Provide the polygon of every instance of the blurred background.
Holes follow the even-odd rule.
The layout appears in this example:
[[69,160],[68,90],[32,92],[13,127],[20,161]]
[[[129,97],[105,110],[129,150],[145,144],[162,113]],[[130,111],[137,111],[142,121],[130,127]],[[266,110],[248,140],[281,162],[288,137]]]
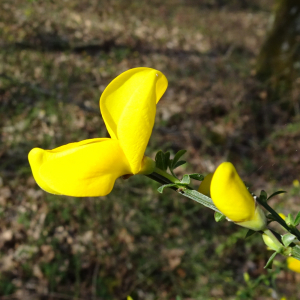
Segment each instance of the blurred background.
[[266,249],[259,234],[244,240],[247,230],[228,222],[215,223],[212,211],[171,191],[157,192],[158,184],[143,176],[135,176],[126,180],[118,179],[111,194],[101,198],[77,198],[56,196],[45,193],[35,184],[27,159],[28,152],[34,147],[51,149],[67,143],[108,135],[99,111],[99,97],[111,80],[127,69],[142,66],[155,68],[163,72],[169,80],[169,86],[158,106],[155,127],[146,153],[153,158],[158,150],[176,152],[182,148],[187,149],[187,164],[177,169],[178,176],[196,172],[206,174],[213,171],[223,161],[233,162],[241,176],[257,194],[264,188],[269,194],[281,188],[289,192],[271,199],[270,204],[283,213],[298,212],[300,208],[300,124],[299,1],[251,0],[168,0],[161,1],[113,0],[9,1],[0,0],[0,265],[0,299],[78,299],[97,300],[124,299],[130,294],[135,300],[180,299],[300,299],[300,276],[286,269],[284,258],[279,258],[272,271],[262,269],[271,253]]

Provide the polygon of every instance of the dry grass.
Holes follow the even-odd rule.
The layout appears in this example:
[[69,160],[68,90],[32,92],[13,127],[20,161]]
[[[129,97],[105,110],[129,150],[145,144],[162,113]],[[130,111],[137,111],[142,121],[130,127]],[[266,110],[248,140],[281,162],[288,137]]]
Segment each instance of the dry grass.
[[[295,102],[294,111],[285,109],[281,102],[269,104],[267,89],[253,77],[254,61],[266,32],[272,1],[189,1],[185,2],[168,0],[162,3],[157,1],[141,3],[137,1],[36,1],[32,3],[22,1],[0,2],[0,117],[1,133],[0,156],[0,294],[5,299],[122,299],[130,293],[137,299],[189,299],[274,299],[274,293],[297,299],[299,277],[282,271],[284,263],[278,265],[277,289],[270,284],[275,275],[262,269],[268,256],[259,237],[244,241],[245,231],[229,223],[215,223],[211,212],[194,203],[179,198],[171,192],[161,195],[156,192],[157,185],[137,176],[126,181],[118,180],[114,190],[108,197],[80,199],[47,195],[35,185],[27,160],[27,153],[33,147],[53,148],[63,144],[88,138],[108,136],[99,113],[98,100],[106,85],[116,76],[128,68],[147,66],[161,70],[169,79],[169,88],[157,108],[157,120],[147,151],[152,158],[159,149],[175,151],[185,147],[189,164],[178,170],[180,176],[186,172],[212,172],[221,161],[229,160],[235,163],[244,180],[251,184],[254,191],[263,188],[270,192],[281,187],[290,191],[289,195],[272,202],[285,212],[299,211],[299,187],[292,185],[293,180],[299,179],[300,163],[300,126],[297,105],[299,95],[297,82],[290,99]],[[250,273],[251,283],[244,283],[243,272]]]

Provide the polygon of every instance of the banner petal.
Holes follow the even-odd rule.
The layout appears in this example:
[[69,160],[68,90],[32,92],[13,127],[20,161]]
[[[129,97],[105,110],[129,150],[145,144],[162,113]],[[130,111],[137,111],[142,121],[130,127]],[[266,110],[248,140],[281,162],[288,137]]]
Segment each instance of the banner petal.
[[128,160],[133,174],[138,173],[141,167],[141,162],[153,128],[156,111],[156,104],[164,93],[167,87],[167,79],[162,73],[154,69],[148,68],[136,68],[127,71],[121,74],[109,84],[103,93],[100,99],[100,109],[107,128],[112,139],[118,139],[126,157]]

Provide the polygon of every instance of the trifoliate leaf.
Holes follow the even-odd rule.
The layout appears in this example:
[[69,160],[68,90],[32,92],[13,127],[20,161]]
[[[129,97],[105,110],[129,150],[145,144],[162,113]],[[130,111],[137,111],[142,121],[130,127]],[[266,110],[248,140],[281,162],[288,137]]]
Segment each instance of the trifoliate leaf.
[[268,200],[275,196],[279,194],[286,193],[286,191],[278,191],[276,192],[275,192],[268,197],[267,200]]
[[164,171],[166,171],[169,165],[170,157],[170,152],[168,152],[164,153],[165,152],[161,151],[162,150],[158,151],[155,158],[156,164],[156,166],[160,169]]
[[290,225],[294,226],[294,220],[292,215],[291,214],[290,212],[285,220],[286,223],[289,227]]
[[272,267],[273,261],[276,255],[277,255],[277,251],[276,253],[275,251],[269,259],[267,263],[264,268],[267,269],[272,269]]
[[170,152],[165,152],[164,155],[163,163],[164,169],[162,170],[166,171],[169,165],[170,156]]
[[294,226],[298,226],[300,223],[300,213],[299,211],[294,221]]
[[282,241],[285,247],[288,247],[296,238],[293,234],[289,233],[282,236]]
[[171,168],[173,170],[176,164],[179,160],[187,151],[188,150],[179,150],[175,155],[172,161]]
[[226,217],[226,216],[219,212],[215,212],[214,215],[215,221],[218,222],[219,222],[225,219]]
[[196,173],[188,175],[190,176],[190,178],[200,181],[203,181],[204,179],[204,175]]
[[157,152],[155,158],[156,163],[156,167],[160,169],[165,171],[164,166],[164,155],[163,150],[162,152],[161,150]]
[[178,161],[173,168],[174,169],[175,169],[180,166],[186,163],[186,161],[180,160],[182,161]]

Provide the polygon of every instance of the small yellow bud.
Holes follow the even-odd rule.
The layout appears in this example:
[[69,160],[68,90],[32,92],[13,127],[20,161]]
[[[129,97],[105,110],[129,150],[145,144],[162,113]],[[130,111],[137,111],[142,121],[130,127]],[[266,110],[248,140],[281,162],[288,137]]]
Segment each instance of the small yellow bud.
[[288,269],[289,269],[295,272],[300,273],[300,261],[292,257],[288,257],[287,260],[287,265]]
[[279,213],[279,215],[284,221],[286,218],[286,217],[283,213]]
[[260,206],[256,205],[256,202],[253,197],[249,192],[232,164],[228,162],[223,162],[216,170],[212,178],[210,190],[211,198],[218,209],[228,218],[239,225],[256,231],[263,230],[266,228],[266,217]]
[[299,180],[295,179],[294,181],[293,179],[293,186],[297,188],[298,187],[300,186]]

